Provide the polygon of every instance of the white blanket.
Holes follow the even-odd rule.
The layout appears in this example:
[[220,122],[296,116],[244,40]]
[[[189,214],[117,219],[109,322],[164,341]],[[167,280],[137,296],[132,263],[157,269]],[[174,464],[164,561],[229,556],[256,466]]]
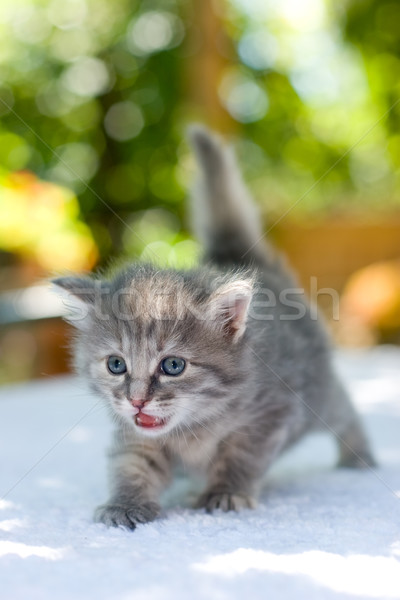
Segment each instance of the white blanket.
[[4,600],[187,600],[250,600],[365,598],[400,598],[400,351],[390,347],[359,353],[341,353],[337,361],[365,421],[380,467],[375,472],[334,469],[336,448],[329,436],[319,435],[305,441],[284,456],[269,474],[257,510],[211,515],[190,509],[190,485],[180,478],[164,498],[165,512],[160,520],[137,528],[136,532],[107,528],[91,522],[92,509],[107,498],[105,450],[112,430],[104,407],[74,378],[62,378],[3,388],[0,392],[0,598]]

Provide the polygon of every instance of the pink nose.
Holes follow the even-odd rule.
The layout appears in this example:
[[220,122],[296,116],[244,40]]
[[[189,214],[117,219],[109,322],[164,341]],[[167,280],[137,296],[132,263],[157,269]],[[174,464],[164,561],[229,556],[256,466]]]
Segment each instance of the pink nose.
[[145,400],[140,398],[130,398],[130,402],[134,408],[142,409],[143,408],[145,404]]

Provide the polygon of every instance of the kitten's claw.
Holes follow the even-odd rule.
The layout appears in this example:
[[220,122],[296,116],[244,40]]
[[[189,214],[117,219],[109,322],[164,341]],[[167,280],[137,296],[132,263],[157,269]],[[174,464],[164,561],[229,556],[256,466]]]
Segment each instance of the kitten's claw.
[[245,508],[255,508],[256,504],[255,500],[251,497],[247,495],[242,495],[227,493],[217,493],[209,492],[202,495],[197,503],[197,507],[206,509],[206,512],[211,513],[215,510],[219,509],[224,512],[233,511],[238,511]]
[[160,508],[158,504],[152,502],[149,502],[138,505],[131,505],[107,504],[99,506],[95,512],[94,518],[95,522],[102,523],[109,527],[124,527],[132,530],[135,529],[137,524],[153,521],[160,514]]

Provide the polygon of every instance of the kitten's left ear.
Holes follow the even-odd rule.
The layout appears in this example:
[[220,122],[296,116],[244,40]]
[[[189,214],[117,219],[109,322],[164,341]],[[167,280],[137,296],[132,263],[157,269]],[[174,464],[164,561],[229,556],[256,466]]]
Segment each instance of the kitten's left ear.
[[71,276],[61,277],[52,280],[51,283],[58,287],[57,293],[64,299],[63,303],[66,309],[65,319],[78,329],[89,329],[91,318],[91,314],[94,308],[96,296],[96,291],[102,283],[87,277],[83,278]]
[[226,335],[236,342],[241,338],[245,331],[247,316],[250,303],[253,293],[253,285],[251,281],[247,280],[236,280],[223,285],[211,295],[209,309],[210,307],[211,318],[219,324]]

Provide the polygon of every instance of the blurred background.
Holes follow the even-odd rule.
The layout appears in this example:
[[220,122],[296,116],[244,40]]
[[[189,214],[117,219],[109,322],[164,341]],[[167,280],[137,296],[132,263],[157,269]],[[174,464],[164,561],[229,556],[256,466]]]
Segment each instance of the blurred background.
[[355,346],[400,342],[400,3],[394,0],[8,0],[0,1],[0,383],[52,375],[68,370],[67,348],[68,328],[59,317],[59,307],[47,292],[46,278],[55,273],[96,270],[121,257],[160,256],[165,265],[193,265],[199,250],[189,233],[185,219],[185,193],[194,173],[194,164],[184,138],[185,125],[194,120],[204,122],[228,136],[235,144],[246,181],[260,205],[270,237],[287,253],[307,292],[313,276],[319,290],[331,286],[341,295],[340,321],[332,320],[331,296],[322,292],[318,298],[339,344]]

